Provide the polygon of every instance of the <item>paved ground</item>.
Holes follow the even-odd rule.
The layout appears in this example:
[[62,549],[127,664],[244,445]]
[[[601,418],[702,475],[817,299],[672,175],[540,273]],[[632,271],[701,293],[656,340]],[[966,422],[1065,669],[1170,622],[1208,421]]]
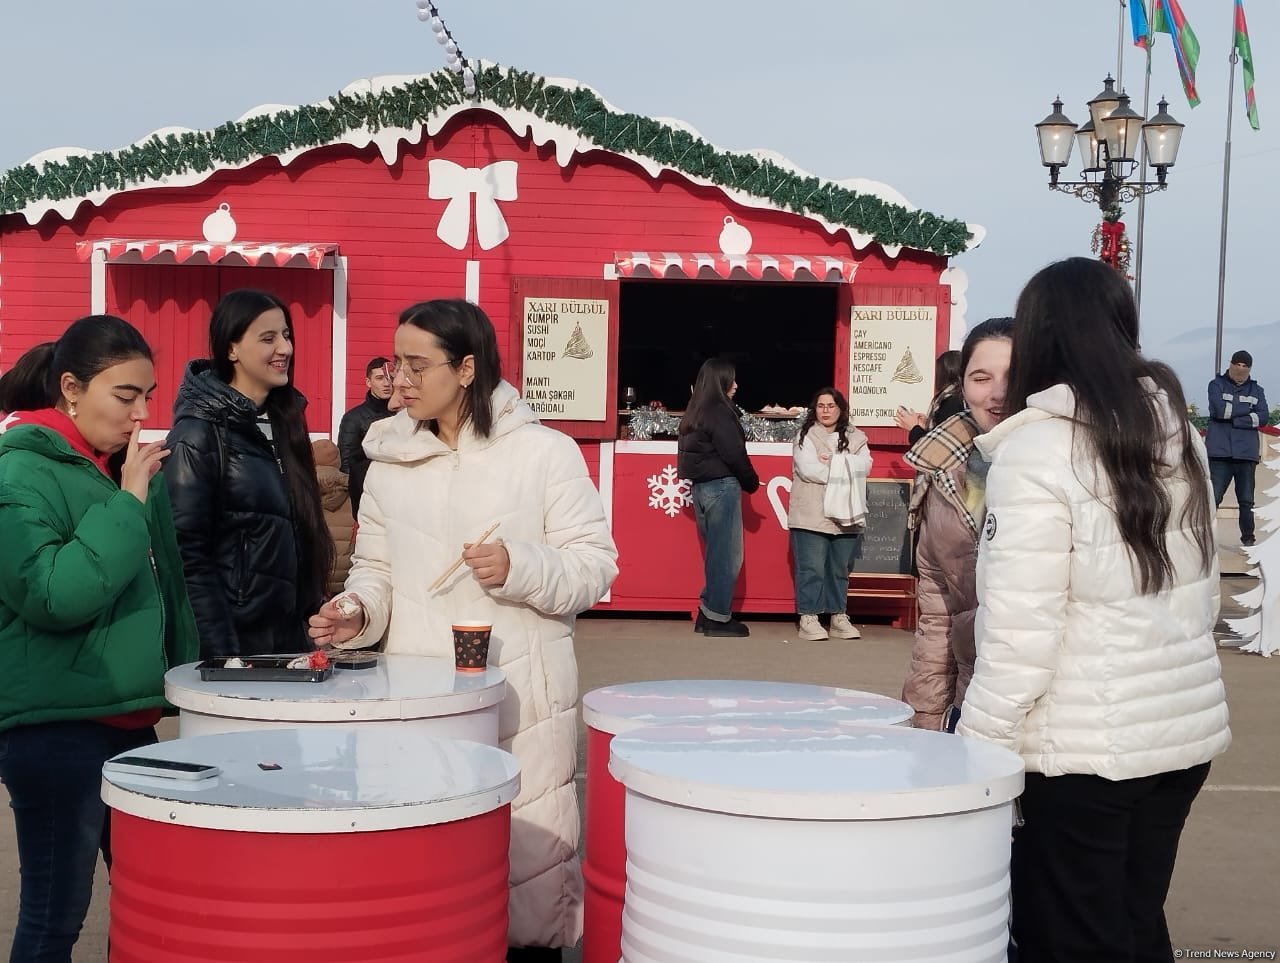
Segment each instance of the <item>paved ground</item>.
[[[1265,660],[1223,647],[1222,655],[1232,712],[1233,748],[1217,762],[1188,822],[1167,911],[1176,946],[1187,949],[1280,950],[1280,917],[1275,908],[1277,869],[1280,864],[1280,749],[1276,737],[1280,683],[1280,658]],[[753,636],[746,640],[705,639],[692,633],[689,622],[614,618],[583,618],[578,634],[582,692],[617,682],[670,678],[742,678],[834,684],[897,696],[908,659],[910,636],[884,626],[871,626],[859,642],[800,643],[790,621],[752,621]],[[0,807],[0,948],[8,946],[17,896],[17,866],[9,810]],[[78,963],[104,959],[108,886],[100,870],[93,906],[75,958]],[[1234,615],[1230,595],[1252,585],[1252,579],[1224,579],[1224,611]],[[172,738],[175,726],[167,722],[165,735]],[[0,787],[0,802],[8,801]]]

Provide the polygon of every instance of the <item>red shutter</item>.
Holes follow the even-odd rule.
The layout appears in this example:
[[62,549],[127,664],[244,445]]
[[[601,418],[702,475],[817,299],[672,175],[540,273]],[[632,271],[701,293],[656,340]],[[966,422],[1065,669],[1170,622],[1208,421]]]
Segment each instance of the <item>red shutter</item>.
[[151,346],[155,357],[157,388],[145,428],[169,428],[175,396],[188,360],[208,357],[208,322],[215,304],[224,293],[239,288],[253,288],[273,293],[288,305],[297,343],[294,367],[294,384],[308,397],[307,418],[309,432],[326,433],[331,431],[332,372],[333,276],[331,271],[281,268],[145,264],[110,264],[107,269],[106,312],[123,317],[140,330]]

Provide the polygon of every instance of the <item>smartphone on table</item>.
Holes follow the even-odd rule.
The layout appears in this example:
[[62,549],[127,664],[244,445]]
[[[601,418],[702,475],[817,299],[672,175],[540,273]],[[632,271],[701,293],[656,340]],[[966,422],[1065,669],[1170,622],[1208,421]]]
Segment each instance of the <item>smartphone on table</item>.
[[212,765],[128,755],[109,760],[103,765],[104,772],[111,772],[186,780],[200,780],[214,777],[221,771],[218,767]]

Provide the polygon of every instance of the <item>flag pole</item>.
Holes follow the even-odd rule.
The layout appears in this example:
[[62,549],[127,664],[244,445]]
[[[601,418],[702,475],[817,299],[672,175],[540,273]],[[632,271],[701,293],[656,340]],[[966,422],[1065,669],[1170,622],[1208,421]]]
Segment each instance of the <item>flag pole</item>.
[[[1144,245],[1145,200],[1147,195],[1143,192],[1138,199],[1138,217],[1136,230],[1135,257],[1135,305],[1140,322],[1141,316],[1141,307]],[[1145,49],[1146,67],[1144,84],[1143,117],[1148,119],[1151,76],[1151,43],[1149,38]],[[1145,182],[1148,170],[1146,146],[1146,140],[1143,136],[1141,143],[1141,165],[1140,182]],[[1145,0],[1132,0],[1132,2],[1141,3],[1146,14]]]
[[[1123,92],[1123,60],[1125,25],[1125,16],[1126,0],[1119,0],[1118,21],[1117,48],[1116,89]],[[1136,0],[1137,3],[1143,0]]]
[[1228,94],[1228,107],[1224,153],[1224,163],[1217,300],[1215,355],[1215,375],[1222,370],[1222,351],[1228,222],[1232,126],[1234,95],[1234,74],[1238,56],[1235,44],[1235,23],[1233,15]]

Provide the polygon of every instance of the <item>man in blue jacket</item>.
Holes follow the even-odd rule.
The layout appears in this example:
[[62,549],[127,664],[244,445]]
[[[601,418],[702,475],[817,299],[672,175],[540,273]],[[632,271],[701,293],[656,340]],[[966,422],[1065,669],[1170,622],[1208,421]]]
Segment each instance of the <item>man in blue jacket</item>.
[[1216,503],[1220,505],[1229,483],[1234,480],[1242,545],[1249,546],[1255,544],[1253,508],[1256,465],[1260,458],[1259,428],[1268,423],[1269,413],[1263,389],[1251,376],[1252,358],[1249,352],[1242,350],[1233,353],[1228,370],[1209,383],[1208,390],[1209,414],[1206,443],[1210,472]]

